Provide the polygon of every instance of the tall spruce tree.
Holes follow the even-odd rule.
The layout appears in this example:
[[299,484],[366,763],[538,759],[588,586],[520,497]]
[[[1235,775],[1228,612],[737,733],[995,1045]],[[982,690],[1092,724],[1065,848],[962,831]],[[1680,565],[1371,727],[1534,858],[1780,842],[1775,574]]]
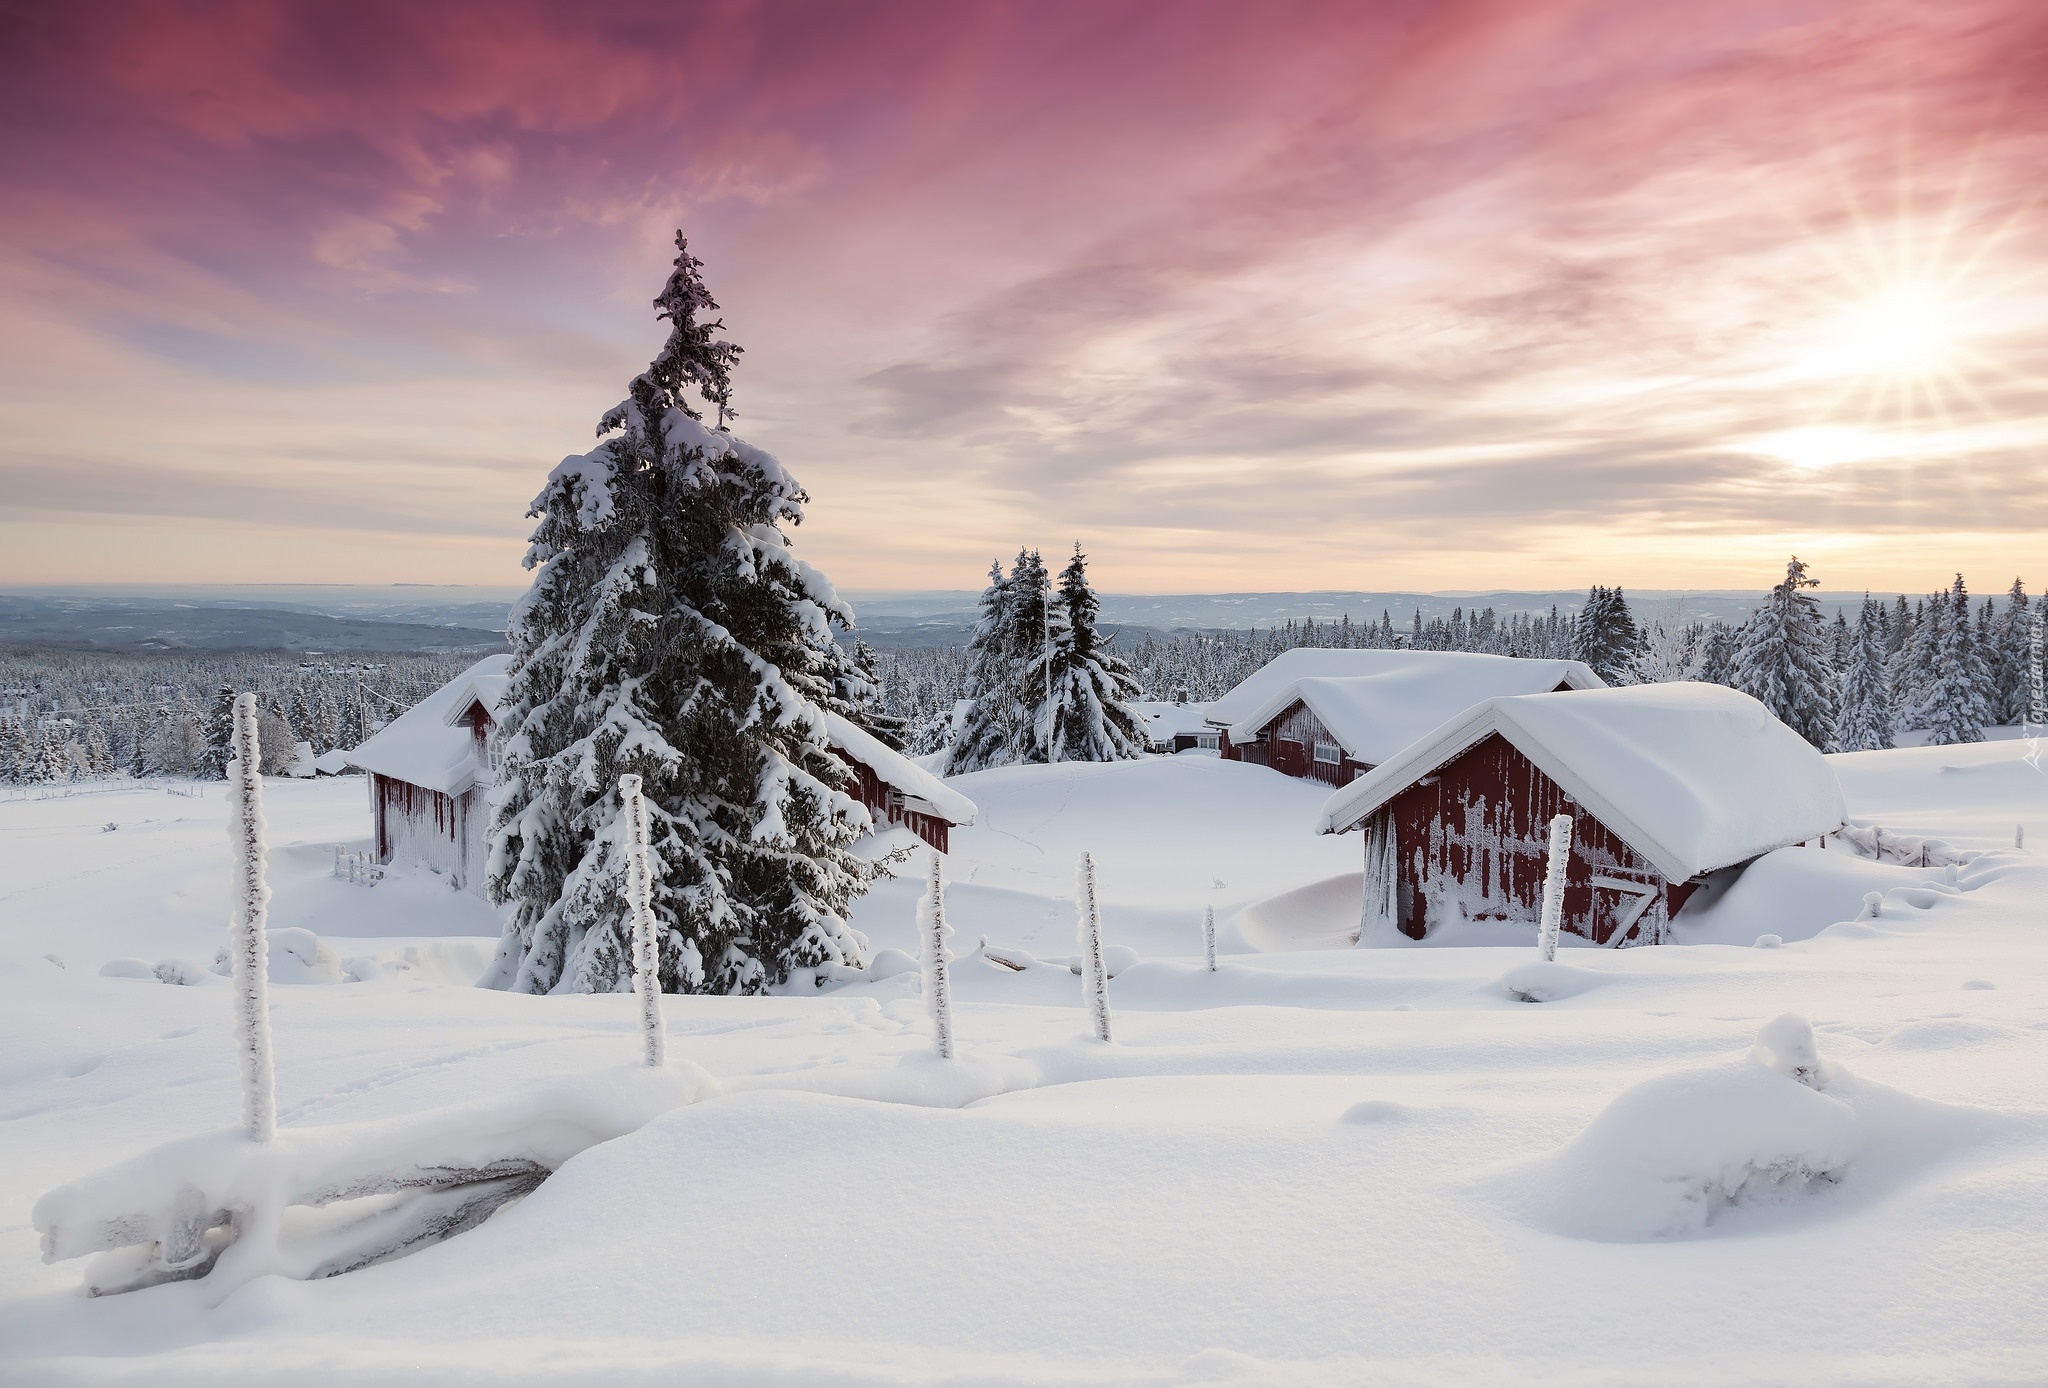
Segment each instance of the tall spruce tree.
[[782,526],[800,523],[807,495],[776,459],[719,429],[706,428],[685,387],[729,419],[735,347],[712,336],[724,327],[680,232],[674,269],[655,306],[671,330],[662,352],[599,423],[597,448],[556,466],[529,513],[538,521],[525,562],[538,573],[511,621],[512,668],[502,707],[503,769],[493,799],[489,881],[494,897],[515,907],[484,984],[529,993],[626,990],[633,974],[625,815],[616,785],[623,771],[643,777],[661,985],[665,991],[749,993],[786,981],[799,968],[864,962],[865,942],[845,920],[874,871],[847,846],[870,826],[866,813],[843,793],[850,773],[827,748],[825,710],[850,715],[837,692],[844,662],[830,632],[853,618],[825,578],[793,555]]
[[1041,712],[1041,738],[1049,750],[1049,760],[1097,762],[1134,759],[1144,754],[1146,739],[1140,720],[1128,704],[1140,694],[1138,682],[1127,664],[1101,641],[1097,627],[1098,601],[1087,580],[1085,555],[1076,541],[1073,555],[1060,577],[1060,586],[1053,608],[1057,618],[1046,653],[1051,665],[1052,696]]
[[1736,658],[1736,687],[1758,699],[1782,721],[1816,747],[1826,749],[1834,735],[1836,678],[1830,638],[1817,601],[1803,590],[1818,586],[1818,580],[1807,577],[1807,566],[1795,556],[1789,560],[1786,577],[1743,626]]
[[1840,708],[1835,730],[1835,749],[1843,751],[1883,750],[1893,747],[1895,717],[1887,674],[1883,606],[1866,594],[1854,631],[1849,663],[1842,677]]
[[1052,597],[1044,564],[1038,552],[1024,547],[1019,552],[1007,577],[994,565],[971,646],[968,695],[971,701],[962,732],[947,763],[948,775],[998,766],[1044,762],[1049,758],[1040,715],[1049,698],[1048,663],[1055,630],[1066,616]]
[[970,641],[966,688],[968,706],[962,726],[952,745],[946,768],[948,774],[958,774],[1008,764],[1015,759],[1017,724],[1014,698],[1015,673],[1012,667],[1012,588],[999,560],[992,563],[988,583],[980,598],[977,625]]
[[1590,667],[1607,683],[1617,685],[1631,682],[1643,645],[1640,633],[1631,615],[1622,589],[1596,586],[1589,590],[1587,601],[1574,622],[1571,655]]
[[1979,650],[1978,636],[1972,625],[1968,596],[1963,577],[1958,573],[1951,588],[1938,604],[1930,603],[1929,670],[1910,724],[1927,731],[1930,744],[1945,745],[1982,742],[1984,728],[1993,721],[1990,697],[1992,678]]

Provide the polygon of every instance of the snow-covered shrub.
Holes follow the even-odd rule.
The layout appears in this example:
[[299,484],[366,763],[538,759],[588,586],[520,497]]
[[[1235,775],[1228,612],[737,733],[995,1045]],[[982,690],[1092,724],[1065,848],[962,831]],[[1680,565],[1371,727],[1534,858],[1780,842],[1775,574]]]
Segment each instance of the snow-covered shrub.
[[945,918],[940,855],[935,851],[930,854],[927,886],[918,906],[918,929],[922,948],[925,994],[933,1025],[934,1050],[940,1059],[951,1060],[954,1054],[948,965],[951,957],[947,942],[954,932]]
[[255,1141],[269,1141],[276,1127],[273,1050],[267,1010],[268,967],[267,910],[270,897],[265,868],[265,823],[262,810],[257,700],[255,694],[245,693],[233,699],[233,754],[225,769],[229,790],[229,832],[233,845],[233,901],[231,965],[237,1003],[237,1043],[242,1082],[243,1130]]
[[1216,949],[1216,930],[1213,905],[1204,907],[1203,932],[1206,966],[1208,972],[1217,972]]
[[1520,1168],[1499,1187],[1537,1225],[1571,1236],[1614,1242],[1702,1234],[1732,1211],[1791,1203],[1824,1193],[1847,1177],[1859,1156],[1874,1146],[1908,1134],[1921,1141],[1929,1130],[1961,1114],[1855,1078],[1820,1055],[1809,1023],[1788,1013],[1763,1025],[1748,1053],[1720,1064],[1659,1076],[1624,1090],[1568,1145]]
[[1107,983],[1108,977],[1104,960],[1094,867],[1091,856],[1085,851],[1080,854],[1077,866],[1077,904],[1080,951],[1080,970],[1086,1004],[1089,1008],[1095,1034],[1100,1041],[1109,1042],[1111,1038]]

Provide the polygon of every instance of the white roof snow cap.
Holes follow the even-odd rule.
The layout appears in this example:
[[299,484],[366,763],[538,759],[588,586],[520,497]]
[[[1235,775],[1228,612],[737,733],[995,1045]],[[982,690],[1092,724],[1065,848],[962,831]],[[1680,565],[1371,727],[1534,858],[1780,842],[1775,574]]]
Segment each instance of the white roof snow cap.
[[842,716],[828,711],[824,713],[829,743],[872,771],[884,784],[897,791],[922,810],[960,827],[974,824],[979,807],[972,800]]
[[1127,704],[1143,722],[1149,738],[1156,742],[1165,741],[1177,736],[1199,734],[1205,730],[1210,704],[1154,701],[1138,701]]
[[510,655],[486,657],[437,690],[346,755],[349,765],[453,796],[462,794],[483,778],[470,728],[456,721],[479,699],[495,711],[506,686]]
[[1825,758],[1753,698],[1721,685],[1685,682],[1491,699],[1458,715],[1328,799],[1317,826],[1323,834],[1352,829],[1417,780],[1497,732],[1593,815],[1676,882],[1833,831],[1847,818],[1842,790]]
[[[1234,742],[1249,743],[1299,699],[1334,733],[1351,759],[1374,766],[1386,761],[1451,715],[1492,697],[1541,693],[1567,686],[1575,691],[1603,688],[1605,683],[1583,662],[1453,652],[1298,650],[1283,653],[1210,708],[1207,721],[1226,725]],[[1263,691],[1256,704],[1241,698],[1247,690]],[[1330,661],[1311,657],[1347,657]]]

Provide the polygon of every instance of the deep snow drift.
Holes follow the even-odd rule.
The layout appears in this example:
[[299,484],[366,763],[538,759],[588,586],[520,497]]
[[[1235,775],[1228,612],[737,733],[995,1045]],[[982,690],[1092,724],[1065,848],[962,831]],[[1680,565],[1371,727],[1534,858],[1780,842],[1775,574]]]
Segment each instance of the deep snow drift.
[[[1716,898],[1685,946],[1611,951],[1575,946],[1535,972],[1533,926],[1472,948],[1318,946],[1274,900],[1302,890],[1337,919],[1358,843],[1311,834],[1324,789],[1198,754],[1115,766],[1003,769],[960,779],[982,810],[946,863],[956,1062],[937,1061],[917,967],[918,862],[858,909],[881,966],[851,985],[763,999],[664,998],[669,1063],[691,1079],[681,1092],[534,1152],[556,1174],[467,1233],[397,1260],[312,1282],[265,1270],[87,1300],[84,1259],[42,1264],[31,1211],[40,1196],[167,1142],[203,1144],[238,1112],[228,988],[207,982],[228,918],[222,798],[142,787],[0,803],[0,1379],[24,1382],[764,1382],[2037,1382],[2048,1354],[2047,870],[2011,836],[2048,844],[2048,783],[2011,743],[1836,757],[1852,814],[1978,854],[1954,873],[1792,848]],[[489,909],[426,873],[360,886],[332,876],[335,846],[361,847],[369,824],[360,782],[267,782],[279,1134],[322,1151],[438,1133],[618,1074],[639,1056],[631,996],[536,998],[470,988],[496,925]],[[1074,866],[1084,847],[1096,860],[1114,1044],[1093,1040],[1075,960]],[[303,1272],[326,1227],[301,1223],[268,1266]],[[1202,961],[1202,910],[1223,925],[1215,974]]]

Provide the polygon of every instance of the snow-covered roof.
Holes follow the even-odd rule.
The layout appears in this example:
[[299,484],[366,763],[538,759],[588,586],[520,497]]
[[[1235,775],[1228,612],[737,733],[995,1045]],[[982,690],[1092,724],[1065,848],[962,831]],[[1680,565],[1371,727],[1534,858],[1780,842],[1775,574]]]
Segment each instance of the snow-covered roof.
[[1141,719],[1149,739],[1154,743],[1166,742],[1177,736],[1198,734],[1204,731],[1210,704],[1151,701],[1134,701],[1128,705]]
[[1566,686],[1579,691],[1605,687],[1598,675],[1581,662],[1454,652],[1298,649],[1281,654],[1209,708],[1207,722],[1227,727],[1234,742],[1254,741],[1267,725],[1299,700],[1307,704],[1353,759],[1373,766],[1387,760],[1451,715],[1489,698],[1546,692]]
[[1682,682],[1490,699],[1464,711],[1328,799],[1317,826],[1325,834],[1354,828],[1405,788],[1496,732],[1671,880],[1679,881],[1836,830],[1847,817],[1841,788],[1826,758],[1748,695],[1715,684]]
[[886,785],[902,794],[915,807],[959,827],[974,824],[978,808],[970,798],[945,784],[941,779],[839,715],[825,712],[828,743],[871,770]]
[[478,701],[494,712],[505,690],[510,655],[486,657],[431,694],[347,754],[347,764],[450,795],[460,795],[478,782],[481,768],[472,731],[458,720]]

